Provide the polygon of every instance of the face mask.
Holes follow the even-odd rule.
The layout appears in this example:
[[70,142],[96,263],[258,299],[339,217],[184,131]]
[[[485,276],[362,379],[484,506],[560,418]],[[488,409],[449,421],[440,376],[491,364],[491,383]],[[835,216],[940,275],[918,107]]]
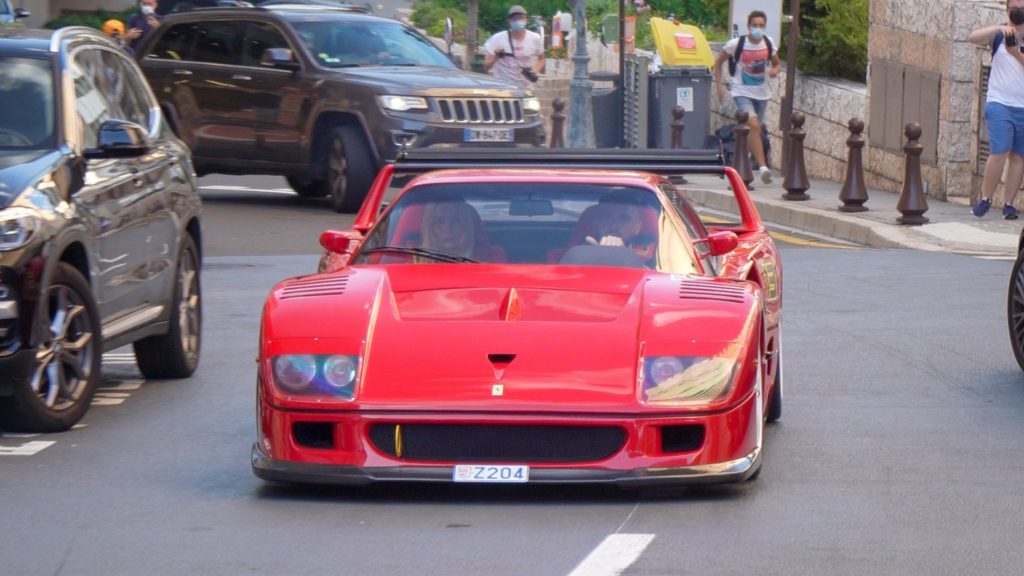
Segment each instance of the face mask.
[[513,20],[510,25],[511,29],[517,31],[526,29],[526,20]]
[[1024,24],[1024,8],[1020,7],[1015,7],[1010,10],[1009,16],[1010,20],[1013,24],[1018,26]]
[[145,15],[152,15],[156,12],[155,11],[153,7],[148,5],[145,5],[141,6],[141,12]]
[[760,28],[751,28],[750,33],[751,37],[756,40],[760,40],[764,35],[764,30]]

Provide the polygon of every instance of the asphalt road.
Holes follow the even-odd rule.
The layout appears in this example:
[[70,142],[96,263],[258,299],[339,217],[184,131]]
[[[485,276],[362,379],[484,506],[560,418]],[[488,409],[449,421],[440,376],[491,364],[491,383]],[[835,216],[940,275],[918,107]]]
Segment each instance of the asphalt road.
[[[945,254],[783,246],[785,405],[783,419],[766,430],[766,465],[757,481],[727,487],[630,492],[607,488],[384,486],[361,489],[283,487],[265,484],[250,474],[248,456],[254,433],[254,363],[260,304],[274,282],[315,268],[318,232],[352,219],[331,213],[324,204],[278,193],[205,189],[204,342],[200,368],[192,379],[143,383],[123,350],[105,357],[106,387],[78,430],[34,437],[0,436],[0,506],[6,533],[0,539],[0,575],[204,574],[527,575],[567,576],[687,574],[1017,574],[1024,565],[1024,498],[1017,489],[1020,466],[1015,455],[1024,445],[1024,379],[1007,343],[1004,300],[1011,262]],[[285,187],[282,180],[245,178],[244,184],[269,190]],[[204,178],[204,186],[237,185],[242,179]]]

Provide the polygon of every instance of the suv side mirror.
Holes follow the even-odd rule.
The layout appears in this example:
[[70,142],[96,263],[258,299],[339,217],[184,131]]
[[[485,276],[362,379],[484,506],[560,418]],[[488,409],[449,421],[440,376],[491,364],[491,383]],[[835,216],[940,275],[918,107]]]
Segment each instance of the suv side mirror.
[[32,15],[29,10],[22,8],[16,8],[14,11],[14,16],[15,20],[20,19],[26,18]]
[[269,48],[263,51],[260,62],[261,66],[270,67],[295,71],[300,69],[300,65],[295,59],[291,49],[284,48]]
[[101,124],[98,137],[98,147],[84,150],[84,156],[89,159],[94,159],[141,156],[149,151],[150,147],[147,130],[138,124],[122,120],[106,120]]

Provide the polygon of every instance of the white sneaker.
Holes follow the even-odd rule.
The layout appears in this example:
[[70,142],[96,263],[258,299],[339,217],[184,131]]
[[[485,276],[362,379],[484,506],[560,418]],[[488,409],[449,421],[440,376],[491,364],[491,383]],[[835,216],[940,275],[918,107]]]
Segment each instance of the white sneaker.
[[759,172],[761,181],[765,184],[770,184],[772,181],[772,177],[771,170],[767,166],[763,166],[759,168]]

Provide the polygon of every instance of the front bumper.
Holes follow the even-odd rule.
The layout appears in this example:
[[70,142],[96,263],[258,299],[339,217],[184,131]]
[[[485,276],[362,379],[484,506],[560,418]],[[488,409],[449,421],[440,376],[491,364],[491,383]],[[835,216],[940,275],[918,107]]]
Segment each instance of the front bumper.
[[[736,460],[706,465],[626,470],[610,470],[567,468],[543,468],[531,469],[529,483],[548,484],[611,484],[623,487],[732,483],[745,481],[754,475],[761,466],[761,448],[757,447],[747,455]],[[271,459],[254,443],[251,457],[253,473],[261,479],[271,481],[322,484],[365,485],[377,482],[452,482],[452,466],[430,466],[369,468],[283,461]]]

